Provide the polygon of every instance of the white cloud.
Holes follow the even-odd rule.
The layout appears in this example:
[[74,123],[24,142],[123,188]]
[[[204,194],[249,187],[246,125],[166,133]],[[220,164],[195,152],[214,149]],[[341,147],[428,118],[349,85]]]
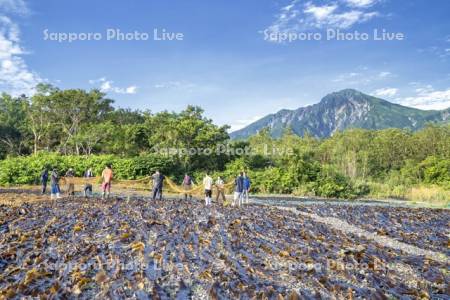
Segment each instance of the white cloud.
[[441,43],[440,45],[436,45],[423,48],[417,50],[419,53],[432,55],[438,58],[443,61],[447,61],[448,57],[450,57],[450,49],[448,45],[449,41],[450,43],[450,38],[447,37],[445,40],[445,43]]
[[373,94],[378,97],[386,97],[390,98],[396,96],[398,92],[398,89],[396,88],[382,88],[374,91]]
[[255,117],[250,117],[245,119],[241,119],[233,121],[233,122],[230,126],[230,127],[229,131],[232,132],[243,128],[258,120],[262,118],[262,116],[253,116]]
[[341,0],[341,2],[333,1],[320,2],[316,0],[304,3],[297,0],[291,0],[289,5],[282,7],[276,16],[274,22],[264,31],[270,34],[273,33],[279,33],[302,32],[313,29],[334,28],[347,29],[358,23],[364,23],[379,15],[379,12],[371,9],[380,0]]
[[381,81],[385,80],[389,78],[395,77],[395,75],[388,71],[382,71],[376,72],[372,71],[365,67],[359,68],[355,71],[344,73],[338,75],[331,81],[338,83],[344,83],[348,86],[353,85],[366,85],[374,82]]
[[100,91],[104,92],[105,93],[111,92],[119,94],[136,94],[137,90],[137,86],[133,85],[128,87],[120,87],[114,86],[114,82],[110,80],[108,80],[104,77],[101,78],[93,80],[89,80],[89,84],[95,85],[99,84],[100,86],[99,87]]
[[307,2],[305,9],[302,11],[307,14],[311,14],[318,22],[323,21],[330,17],[332,14],[338,7],[336,4],[332,5],[316,6],[309,2],[308,4]]
[[435,90],[430,84],[421,88],[418,88],[414,91],[418,94],[409,97],[399,98],[397,100],[400,104],[426,110],[436,110],[445,109],[450,107],[450,88],[443,90]]
[[348,6],[357,7],[368,7],[373,5],[380,1],[376,0],[344,0],[344,1]]
[[195,84],[189,82],[183,81],[169,81],[165,82],[155,83],[153,87],[157,89],[189,89],[195,87]]
[[380,78],[384,78],[391,77],[392,75],[392,73],[388,71],[383,71],[379,73],[378,76]]
[[275,33],[297,31],[301,31],[301,26],[303,22],[301,18],[301,12],[298,7],[299,0],[292,0],[290,4],[286,6],[281,8],[280,12],[276,16],[276,20],[265,30],[271,33]]
[[336,82],[346,82],[350,80],[354,81],[353,80],[357,79],[362,76],[362,73],[356,72],[348,72],[350,73],[345,73],[339,74],[336,78],[331,81]]
[[434,91],[434,87],[433,89],[432,85],[423,85],[415,89],[415,92],[419,94],[421,94],[430,93]]
[[137,86],[130,86],[125,89],[126,94],[135,94],[137,91]]
[[378,16],[378,12],[370,12],[366,13],[361,11],[355,10],[347,12],[330,16],[328,23],[323,24],[323,26],[331,27],[335,27],[345,29],[352,27],[354,24],[366,22],[374,17]]
[[[30,70],[22,56],[26,54],[26,51],[21,47],[20,32],[18,25],[12,21],[8,16],[0,16],[0,90],[16,96],[22,94],[30,95],[34,93],[35,86],[44,80],[36,73]],[[5,7],[5,5],[12,5],[13,1],[4,1],[0,0],[0,7]]]
[[24,0],[0,0],[0,10],[4,13],[13,13],[18,14],[25,15],[29,13],[29,10]]
[[306,25],[310,27],[325,28],[339,28],[344,29],[348,28],[357,23],[365,22],[378,15],[378,12],[365,12],[362,10],[344,10],[340,12],[337,12],[338,6],[337,4],[329,5],[317,6],[309,2],[303,11],[306,15],[305,21]]

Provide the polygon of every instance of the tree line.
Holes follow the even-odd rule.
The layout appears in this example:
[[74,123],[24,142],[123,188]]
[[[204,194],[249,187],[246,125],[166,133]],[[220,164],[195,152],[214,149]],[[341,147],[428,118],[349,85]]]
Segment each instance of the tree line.
[[[7,168],[14,168],[12,161],[26,169],[30,163],[18,163],[24,156],[37,157],[39,168],[45,164],[45,153],[49,153],[54,162],[66,168],[71,164],[59,160],[76,161],[81,172],[83,163],[74,157],[86,156],[95,161],[113,160],[121,166],[120,177],[125,178],[137,178],[158,165],[174,175],[185,172],[200,175],[205,169],[231,177],[241,170],[250,170],[256,178],[255,190],[268,193],[308,193],[333,197],[344,197],[367,194],[370,189],[366,182],[386,182],[394,186],[410,186],[416,184],[436,184],[450,187],[450,125],[428,125],[423,129],[416,132],[396,128],[381,130],[352,129],[337,133],[328,138],[318,139],[308,135],[300,138],[287,128],[281,138],[275,139],[270,136],[269,130],[262,130],[247,140],[237,141],[230,140],[227,126],[218,126],[205,116],[201,107],[190,106],[178,113],[165,111],[157,112],[113,108],[114,101],[98,90],[67,89],[62,90],[50,85],[40,84],[32,97],[14,97],[3,93],[0,98],[0,160],[0,170],[5,174]],[[202,149],[212,150],[207,154],[187,151],[174,153],[160,151],[160,149]],[[14,183],[13,172],[8,171],[10,175],[2,177],[3,183]],[[218,145],[225,146],[227,153],[217,153]],[[34,175],[24,176],[22,181],[32,181]],[[239,149],[250,149],[251,151],[234,151]],[[39,172],[33,169],[32,174]]]
[[[189,106],[183,111],[178,113],[164,111],[153,115],[150,111],[144,111],[125,109],[116,109],[112,106],[114,101],[98,90],[87,91],[78,89],[61,90],[50,85],[39,84],[36,94],[29,98],[25,96],[15,97],[5,94],[0,97],[0,157],[36,154],[41,151],[60,153],[66,155],[112,154],[124,157],[129,156],[134,156],[166,148],[210,148],[220,143],[225,143],[229,138],[227,131],[227,126],[220,127],[213,124],[212,120],[205,118],[201,107]],[[205,162],[199,159],[198,155],[180,157],[179,162],[186,168],[194,169],[204,167]],[[210,163],[209,168],[222,168],[225,162],[219,158]]]

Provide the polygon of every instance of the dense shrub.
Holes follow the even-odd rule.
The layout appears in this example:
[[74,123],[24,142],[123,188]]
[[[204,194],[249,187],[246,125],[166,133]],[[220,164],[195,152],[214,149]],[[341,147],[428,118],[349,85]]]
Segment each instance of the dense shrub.
[[352,198],[368,194],[370,190],[368,186],[362,183],[354,186],[351,184],[350,179],[340,174],[333,168],[329,166],[321,166],[316,163],[310,163],[300,160],[293,160],[292,163],[284,168],[278,167],[272,167],[256,170],[246,169],[248,165],[241,159],[228,164],[226,170],[220,174],[231,181],[241,170],[247,170],[252,181],[252,191],[257,193],[272,194],[295,194],[312,195],[333,198]]
[[440,159],[434,156],[430,156],[421,163],[420,162],[419,168],[421,172],[423,177],[423,181],[426,183],[436,184],[445,186],[450,187],[450,159]]
[[45,167],[52,168],[56,168],[60,174],[64,174],[70,168],[74,169],[76,176],[82,176],[85,171],[89,168],[93,169],[95,175],[100,175],[106,164],[112,164],[115,173],[115,177],[119,179],[134,179],[147,176],[157,169],[169,175],[179,175],[180,171],[173,159],[167,157],[150,154],[129,158],[123,158],[111,155],[72,156],[64,156],[53,153],[42,153],[32,156],[8,158],[0,162],[0,184],[31,184],[39,182],[39,178],[42,171]]
[[[365,180],[353,180],[339,172],[335,166],[326,164],[322,165],[309,157],[299,153],[274,166],[264,166],[266,162],[259,157],[255,159],[244,157],[238,158],[227,164],[225,170],[210,170],[215,180],[218,175],[223,177],[226,182],[233,180],[240,171],[246,170],[252,181],[252,192],[268,194],[289,194],[315,196],[334,198],[353,198],[362,196],[383,194],[392,197],[404,198],[412,186],[422,183],[439,185],[445,188],[450,186],[450,160],[432,156],[419,163],[412,161],[406,161],[404,167],[399,170],[392,170],[383,182],[382,186],[378,187],[374,182],[367,184]],[[181,184],[183,176],[183,169],[180,163],[174,158],[153,154],[148,154],[132,157],[121,157],[113,155],[65,156],[54,153],[41,153],[32,156],[8,158],[0,162],[0,184],[33,184],[38,183],[41,172],[45,167],[57,169],[63,175],[69,168],[73,168],[77,176],[82,176],[87,168],[92,168],[96,176],[101,173],[106,164],[112,164],[115,172],[115,177],[119,179],[135,179],[147,176],[157,169]],[[199,169],[191,173],[197,183],[201,182],[205,172]],[[389,193],[381,191],[388,188]]]
[[331,166],[326,165],[322,167],[319,176],[314,186],[314,191],[316,195],[329,198],[353,198],[357,196],[349,179],[343,175],[339,173]]

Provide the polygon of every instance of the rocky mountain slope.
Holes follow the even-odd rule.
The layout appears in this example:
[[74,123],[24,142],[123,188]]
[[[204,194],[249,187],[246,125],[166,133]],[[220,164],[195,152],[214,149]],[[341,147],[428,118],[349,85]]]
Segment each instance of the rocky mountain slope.
[[295,133],[302,136],[306,133],[308,133],[316,137],[327,137],[332,135],[337,131],[341,131],[350,128],[381,129],[388,128],[407,128],[413,130],[421,129],[428,122],[450,122],[450,108],[439,111],[425,111],[392,103],[385,100],[368,95],[352,89],[346,89],[325,96],[319,103],[294,110],[288,110],[284,109],[274,114],[271,114],[241,129],[230,134],[233,139],[244,139],[255,134],[265,127],[269,127],[273,137],[279,137],[285,129],[290,127]]

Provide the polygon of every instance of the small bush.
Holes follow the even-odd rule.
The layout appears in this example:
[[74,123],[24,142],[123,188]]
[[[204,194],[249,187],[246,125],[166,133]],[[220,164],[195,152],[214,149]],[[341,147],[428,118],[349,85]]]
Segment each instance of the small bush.
[[423,172],[423,178],[425,183],[435,184],[440,185],[446,186],[450,186],[450,159],[440,159],[434,156],[430,156],[421,163],[419,167]]

